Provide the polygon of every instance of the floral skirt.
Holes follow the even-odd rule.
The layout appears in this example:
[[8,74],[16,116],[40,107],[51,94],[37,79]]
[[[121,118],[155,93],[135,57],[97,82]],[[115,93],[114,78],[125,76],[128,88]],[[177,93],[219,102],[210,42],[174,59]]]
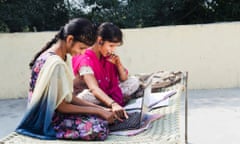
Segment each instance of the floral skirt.
[[56,137],[60,139],[70,139],[89,140],[105,140],[107,137],[109,133],[108,122],[95,115],[90,115],[70,114],[64,114],[57,112],[55,112],[53,119],[53,126],[56,132]]

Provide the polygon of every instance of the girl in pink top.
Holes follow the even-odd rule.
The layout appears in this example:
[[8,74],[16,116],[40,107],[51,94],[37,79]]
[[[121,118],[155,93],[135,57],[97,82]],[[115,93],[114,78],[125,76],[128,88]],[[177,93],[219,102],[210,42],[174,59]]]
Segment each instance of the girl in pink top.
[[[131,79],[131,82],[129,82],[128,77],[128,72],[122,64],[119,56],[114,53],[115,49],[122,44],[122,33],[120,29],[115,25],[111,23],[105,22],[98,27],[96,33],[97,37],[94,45],[86,50],[85,54],[73,57],[72,61],[74,73],[76,77],[74,81],[74,92],[77,96],[81,91],[80,98],[81,94],[86,96],[86,92],[87,93],[94,96],[90,101],[107,106],[112,109],[114,113],[116,118],[120,120],[124,117],[127,118],[127,114],[123,107],[125,104],[124,96],[128,96],[132,94],[139,86],[139,81],[136,79]],[[128,89],[121,89],[121,86],[120,82],[124,82]],[[89,91],[85,91],[84,93],[84,89],[89,89]],[[133,86],[129,86],[130,83]],[[123,92],[127,90],[129,92]]]

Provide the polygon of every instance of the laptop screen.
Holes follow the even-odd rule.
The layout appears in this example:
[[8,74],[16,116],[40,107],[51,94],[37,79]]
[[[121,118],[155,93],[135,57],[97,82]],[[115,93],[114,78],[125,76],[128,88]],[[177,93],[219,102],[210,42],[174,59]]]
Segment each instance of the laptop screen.
[[143,111],[146,112],[147,110],[147,108],[146,103],[148,102],[148,98],[151,94],[151,79],[147,79],[149,80],[145,82],[145,85],[143,85],[143,97],[142,97],[135,99],[129,103],[124,107],[126,111],[130,112],[134,112],[139,111],[139,112]]
[[147,113],[149,110],[147,105],[146,105],[148,102],[149,98],[148,98],[151,94],[151,85],[152,79],[149,78],[146,82],[144,86],[144,94],[142,99],[141,114],[141,118],[143,114],[143,113]]

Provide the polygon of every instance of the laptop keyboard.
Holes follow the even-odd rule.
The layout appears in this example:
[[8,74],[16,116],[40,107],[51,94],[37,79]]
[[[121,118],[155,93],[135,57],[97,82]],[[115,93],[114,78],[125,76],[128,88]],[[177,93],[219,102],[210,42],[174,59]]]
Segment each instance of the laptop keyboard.
[[123,122],[122,122],[118,120],[114,121],[114,123],[109,125],[110,132],[111,131],[125,130],[136,129],[140,127],[140,125],[141,113],[139,112],[134,112],[132,113],[128,113],[129,118],[128,119],[124,119]]

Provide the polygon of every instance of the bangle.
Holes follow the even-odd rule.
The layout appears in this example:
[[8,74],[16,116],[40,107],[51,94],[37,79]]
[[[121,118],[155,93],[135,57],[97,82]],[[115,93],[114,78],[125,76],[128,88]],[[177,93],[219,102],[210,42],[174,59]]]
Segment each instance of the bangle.
[[109,106],[112,107],[113,104],[117,102],[113,101],[112,101]]

